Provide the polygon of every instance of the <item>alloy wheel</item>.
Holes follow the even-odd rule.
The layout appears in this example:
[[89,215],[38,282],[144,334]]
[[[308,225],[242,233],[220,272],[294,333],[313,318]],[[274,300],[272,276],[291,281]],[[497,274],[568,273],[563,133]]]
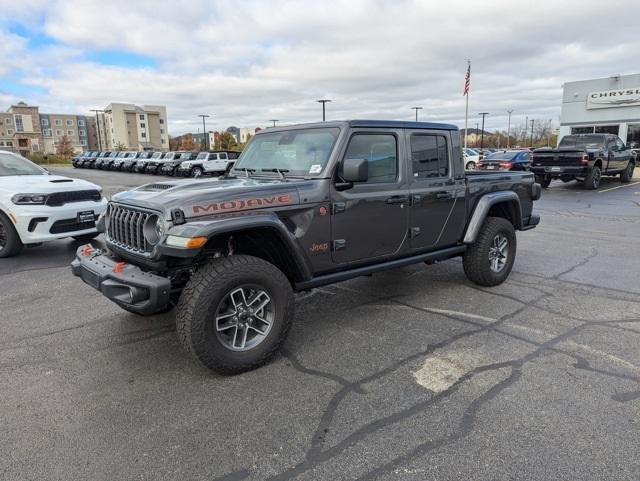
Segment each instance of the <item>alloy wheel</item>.
[[507,237],[502,234],[496,234],[489,249],[489,255],[490,267],[493,272],[498,273],[503,270],[507,262],[509,250],[509,243]]
[[225,296],[215,312],[215,332],[220,342],[228,349],[234,351],[246,351],[254,348],[264,341],[271,329],[275,318],[275,308],[273,300],[269,294],[258,286],[243,286],[235,289]]

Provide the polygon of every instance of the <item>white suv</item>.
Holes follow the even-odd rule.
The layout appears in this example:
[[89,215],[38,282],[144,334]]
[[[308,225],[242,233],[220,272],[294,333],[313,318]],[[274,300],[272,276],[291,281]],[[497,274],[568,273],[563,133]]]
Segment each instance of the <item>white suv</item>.
[[45,241],[69,237],[82,241],[88,240],[98,235],[95,224],[98,216],[105,211],[107,202],[103,195],[100,187],[87,181],[49,174],[46,170],[18,155],[7,151],[0,151],[0,258],[16,255],[25,244],[38,244]]

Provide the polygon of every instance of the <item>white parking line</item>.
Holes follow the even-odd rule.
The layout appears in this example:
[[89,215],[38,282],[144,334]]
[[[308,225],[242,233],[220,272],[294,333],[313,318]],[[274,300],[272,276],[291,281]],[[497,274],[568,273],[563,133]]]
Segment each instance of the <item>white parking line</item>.
[[617,189],[632,186],[639,185],[640,183],[640,182],[633,182],[635,183],[631,183],[614,187],[598,191],[598,193],[602,193]]

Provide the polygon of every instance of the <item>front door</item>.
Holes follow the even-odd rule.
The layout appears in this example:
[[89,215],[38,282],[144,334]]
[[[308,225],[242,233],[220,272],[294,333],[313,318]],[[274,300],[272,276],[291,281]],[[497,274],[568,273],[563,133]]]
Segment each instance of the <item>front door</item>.
[[464,197],[465,191],[465,183],[464,178],[455,179],[452,164],[453,152],[448,132],[420,130],[408,133],[411,167],[409,184],[411,204],[409,222],[409,228],[412,249],[426,250],[455,245],[460,234],[458,226],[464,223],[465,209]]
[[367,181],[356,183],[348,190],[339,191],[333,188],[331,193],[332,211],[332,260],[337,263],[348,263],[390,257],[396,254],[403,248],[407,235],[407,228],[409,205],[408,191],[406,181],[406,157],[402,131],[367,131],[356,131],[352,134],[342,158],[367,159],[369,176]]

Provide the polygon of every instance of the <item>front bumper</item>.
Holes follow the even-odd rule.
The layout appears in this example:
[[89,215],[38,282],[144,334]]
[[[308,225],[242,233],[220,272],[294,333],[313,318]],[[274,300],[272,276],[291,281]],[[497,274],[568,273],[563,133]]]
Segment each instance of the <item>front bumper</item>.
[[88,245],[77,248],[76,257],[71,264],[73,274],[95,289],[99,291],[106,297],[120,306],[142,315],[150,315],[160,311],[167,307],[170,301],[171,283],[169,279],[143,271],[137,266],[120,262],[118,259],[105,252]]
[[564,176],[572,176],[583,177],[588,175],[589,171],[589,166],[531,166],[530,169],[531,172],[537,175],[549,175],[553,178]]
[[96,232],[95,222],[82,224],[77,222],[78,212],[84,212],[93,211],[95,219],[106,210],[107,202],[103,197],[99,202],[90,201],[69,203],[62,206],[51,207],[45,205],[23,206],[19,209],[12,210],[12,214],[16,219],[15,227],[23,244],[30,244],[43,242],[75,236],[79,236]]

